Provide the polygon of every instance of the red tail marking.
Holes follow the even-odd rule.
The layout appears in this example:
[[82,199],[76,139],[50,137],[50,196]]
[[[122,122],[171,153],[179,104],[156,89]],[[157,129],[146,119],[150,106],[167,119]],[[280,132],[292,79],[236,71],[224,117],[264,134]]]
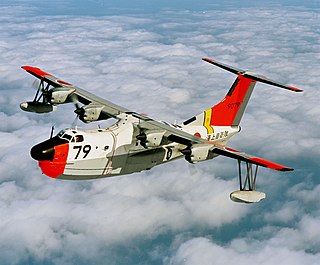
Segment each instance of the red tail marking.
[[56,178],[60,175],[64,173],[64,170],[66,165],[69,147],[68,143],[60,145],[54,147],[55,153],[53,161],[49,161],[47,160],[43,161],[39,161],[39,166],[44,174],[52,178]]
[[218,126],[231,126],[242,104],[248,90],[251,84],[256,82],[254,80],[247,78],[239,74],[237,80],[231,88],[228,93],[222,101],[216,105],[212,107],[211,125]]

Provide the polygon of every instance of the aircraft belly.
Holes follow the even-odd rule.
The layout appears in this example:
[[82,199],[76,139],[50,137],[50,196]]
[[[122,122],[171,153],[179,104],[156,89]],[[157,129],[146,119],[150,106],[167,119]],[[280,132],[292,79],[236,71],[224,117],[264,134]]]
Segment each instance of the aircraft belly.
[[164,163],[165,151],[163,148],[155,148],[157,149],[152,149],[141,152],[131,153],[128,154],[124,168],[121,170],[121,174],[131,174],[129,173],[137,172],[150,169],[155,166]]
[[78,161],[75,163],[68,163],[63,174],[58,177],[59,179],[72,180],[88,180],[101,178],[117,176],[118,175],[122,175],[121,170],[125,164],[126,160],[126,155],[121,155],[113,157],[113,161],[116,161],[116,167],[113,166],[110,160],[106,158],[94,159],[90,160]]

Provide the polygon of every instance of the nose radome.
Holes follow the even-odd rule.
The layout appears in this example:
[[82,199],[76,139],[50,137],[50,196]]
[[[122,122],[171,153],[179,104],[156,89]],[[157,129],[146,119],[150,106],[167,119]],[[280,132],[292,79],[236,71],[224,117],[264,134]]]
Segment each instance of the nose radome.
[[31,157],[36,160],[39,161],[49,160],[52,161],[54,157],[54,147],[49,147],[42,144],[38,144],[33,147],[32,148],[30,152]]

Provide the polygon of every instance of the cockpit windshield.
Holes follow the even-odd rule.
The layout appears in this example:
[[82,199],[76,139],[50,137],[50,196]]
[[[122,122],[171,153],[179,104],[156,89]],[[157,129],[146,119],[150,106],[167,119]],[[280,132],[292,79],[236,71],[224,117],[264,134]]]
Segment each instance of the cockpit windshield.
[[65,132],[65,130],[62,130],[56,135],[61,138]]
[[61,138],[71,141],[73,137],[70,135],[66,133],[61,137]]
[[83,135],[79,134],[78,135],[76,131],[66,130],[61,130],[57,135],[58,138],[64,139],[70,142],[80,142],[84,141],[84,139]]

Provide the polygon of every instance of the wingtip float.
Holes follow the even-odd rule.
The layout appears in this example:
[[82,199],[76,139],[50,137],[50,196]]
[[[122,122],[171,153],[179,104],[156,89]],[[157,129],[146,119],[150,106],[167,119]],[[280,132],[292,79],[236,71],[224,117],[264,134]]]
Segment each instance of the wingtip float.
[[[283,84],[254,73],[250,72],[207,58],[202,59],[207,62],[237,75],[236,79],[225,96],[220,102],[192,117],[181,124],[172,124],[155,120],[151,118],[129,110],[68,83],[36,67],[28,66],[21,67],[34,76],[40,79],[40,83],[33,101],[23,102],[20,106],[22,110],[40,113],[47,113],[66,103],[74,103],[78,117],[85,122],[92,122],[112,118],[116,119],[116,123],[109,128],[93,130],[80,130],[72,128],[60,131],[56,136],[34,146],[31,150],[31,156],[38,161],[42,172],[50,177],[61,179],[78,180],[95,179],[123,175],[150,169],[155,166],[184,157],[189,163],[196,163],[214,158],[220,155],[234,159],[238,161],[240,190],[231,193],[230,197],[233,201],[250,203],[259,201],[265,198],[265,194],[254,190],[259,166],[281,171],[290,171],[294,169],[226,147],[228,140],[240,131],[240,123],[256,83],[260,82],[297,92],[302,92],[301,89]],[[245,163],[245,173],[242,174],[243,168],[241,163]]]

